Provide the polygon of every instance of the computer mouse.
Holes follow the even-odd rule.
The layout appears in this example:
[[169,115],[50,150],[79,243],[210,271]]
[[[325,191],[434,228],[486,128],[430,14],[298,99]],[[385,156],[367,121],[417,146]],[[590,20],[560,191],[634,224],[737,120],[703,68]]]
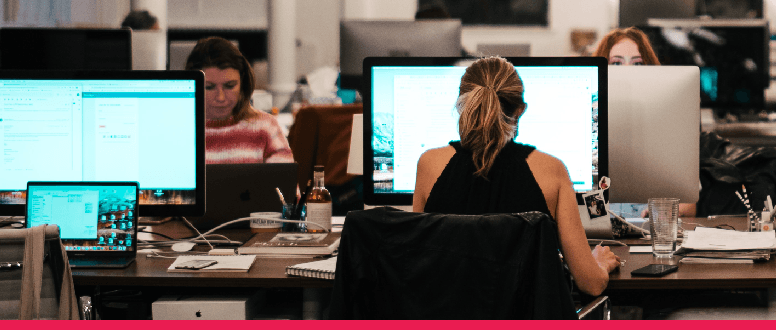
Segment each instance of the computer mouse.
[[176,243],[171,246],[172,250],[178,252],[184,252],[189,251],[197,244],[195,243],[187,241],[184,242],[180,242]]

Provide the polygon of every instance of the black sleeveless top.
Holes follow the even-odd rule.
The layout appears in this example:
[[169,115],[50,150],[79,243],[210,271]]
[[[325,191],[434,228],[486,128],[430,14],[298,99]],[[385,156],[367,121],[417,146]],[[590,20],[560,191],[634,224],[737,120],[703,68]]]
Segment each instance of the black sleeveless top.
[[462,147],[460,141],[453,141],[449,143],[457,150],[437,180],[432,189],[425,205],[424,211],[430,213],[464,214],[475,215],[494,213],[515,213],[533,211],[543,212],[550,215],[545,198],[525,159],[536,147],[516,143],[511,141],[501,150],[488,174],[488,180],[474,174],[476,169],[472,157],[472,153]]

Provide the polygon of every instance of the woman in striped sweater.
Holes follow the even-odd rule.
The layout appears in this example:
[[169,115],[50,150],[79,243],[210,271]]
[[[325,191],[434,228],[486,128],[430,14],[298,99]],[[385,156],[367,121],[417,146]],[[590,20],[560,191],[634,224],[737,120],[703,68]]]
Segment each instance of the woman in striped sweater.
[[201,70],[205,73],[206,103],[206,163],[277,163],[294,162],[291,149],[276,119],[270,114],[254,109],[250,104],[250,99],[254,89],[254,74],[248,61],[232,43],[220,37],[208,37],[198,41],[187,60],[186,69]]

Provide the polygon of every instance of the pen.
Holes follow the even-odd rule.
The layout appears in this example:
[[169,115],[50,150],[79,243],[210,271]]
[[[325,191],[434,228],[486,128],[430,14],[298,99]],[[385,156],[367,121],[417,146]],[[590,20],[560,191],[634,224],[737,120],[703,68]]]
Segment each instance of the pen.
[[278,187],[276,187],[276,191],[279,197],[280,203],[281,201],[281,205],[285,205],[286,204],[282,193]]
[[298,202],[295,206],[294,209],[294,214],[298,216],[301,212],[301,208],[305,205],[306,201],[307,198],[310,193],[311,187],[311,180],[308,180],[307,186],[304,192],[302,193]]
[[[756,223],[757,221],[756,216],[748,202],[748,197],[746,198],[741,195],[737,190],[735,193],[742,202],[747,209],[748,216],[750,224],[750,231],[756,231]],[[744,196],[746,196],[746,193],[744,188]],[[744,187],[742,184],[742,188]]]

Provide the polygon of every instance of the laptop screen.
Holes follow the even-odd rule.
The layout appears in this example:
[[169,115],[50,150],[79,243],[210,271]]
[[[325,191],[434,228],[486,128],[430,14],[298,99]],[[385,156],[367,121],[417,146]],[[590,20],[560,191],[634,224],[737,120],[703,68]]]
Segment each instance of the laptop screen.
[[113,251],[132,252],[136,250],[137,220],[138,216],[137,207],[138,188],[136,183],[91,183],[87,182],[71,183],[40,183],[32,182],[28,185],[27,204],[27,219],[28,227],[46,224],[54,224],[59,226],[61,240],[67,251],[82,251],[87,252]]

